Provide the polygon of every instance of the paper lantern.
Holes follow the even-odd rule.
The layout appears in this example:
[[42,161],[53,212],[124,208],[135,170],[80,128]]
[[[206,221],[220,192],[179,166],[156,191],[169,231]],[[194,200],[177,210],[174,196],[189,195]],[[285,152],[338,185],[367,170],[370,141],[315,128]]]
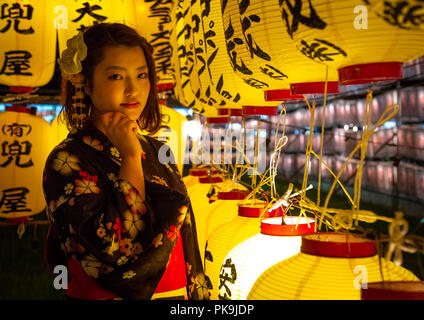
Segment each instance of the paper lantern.
[[191,48],[186,48],[185,38],[191,36],[191,26],[185,24],[183,7],[184,9],[184,1],[174,6],[173,14],[176,16],[175,22],[175,26],[171,34],[171,42],[175,44],[176,49],[173,53],[172,58],[176,71],[175,76],[176,74],[175,82],[176,80],[175,92],[177,99],[190,108],[206,117],[218,117],[218,112],[214,104],[215,103],[208,104],[200,100],[196,93],[192,88],[191,83],[193,80],[192,74],[194,61],[192,55],[192,51],[187,51]]
[[175,25],[175,15],[173,15],[173,7],[176,6],[175,1],[165,1],[160,3],[149,1],[140,1],[134,0],[130,1],[126,0],[121,6],[127,5],[127,15],[131,13],[131,9],[135,7],[134,16],[127,23],[135,28],[139,34],[146,38],[148,42],[152,45],[154,49],[153,56],[155,63],[157,78],[159,84],[166,83],[175,83],[174,67],[172,60],[173,51],[177,51],[176,43],[171,42],[171,32]]
[[0,217],[8,219],[27,217],[42,212],[46,205],[44,198],[42,186],[43,172],[45,162],[55,143],[54,139],[49,123],[42,118],[27,113],[8,111],[0,112],[0,143],[1,147],[0,160]]
[[229,53],[226,49],[227,47],[223,30],[220,1],[213,1],[207,2],[198,0],[196,1],[184,1],[184,7],[189,9],[182,12],[181,18],[184,22],[185,33],[188,38],[185,48],[188,52],[192,48],[193,69],[188,72],[193,72],[196,81],[195,88],[200,88],[199,95],[209,104],[214,105],[218,108],[229,107],[235,109],[239,109],[244,105],[269,106],[275,106],[279,103],[271,102],[267,102],[264,98],[262,84],[251,81],[247,83],[237,77],[231,69]]
[[382,282],[367,283],[367,288],[361,289],[361,299],[364,300],[424,300],[424,281],[384,281]]
[[[303,97],[295,97],[299,94],[324,93],[324,84],[326,77],[326,66],[317,64],[309,60],[297,50],[295,44],[287,33],[281,14],[278,1],[253,0],[247,1],[227,0],[222,15],[228,48],[232,49],[234,72],[245,81],[253,78],[257,81],[264,84],[266,97],[277,96],[279,100],[290,100]],[[327,93],[338,93],[338,75],[336,69],[329,68],[328,73]],[[236,68],[236,62],[242,63],[242,67]],[[290,92],[290,83],[294,87]]]
[[382,274],[385,281],[418,281],[417,277],[410,271],[376,255],[376,243],[372,241],[353,234],[335,233],[319,233],[302,236],[301,252],[294,256],[273,266],[264,272],[256,281],[248,295],[247,300],[359,300],[361,293],[361,288],[368,283],[382,281]]
[[424,49],[423,37],[424,30],[418,27],[423,25],[423,21],[414,19],[411,10],[424,7],[421,1],[413,1],[403,2],[402,10],[397,10],[399,1],[387,1],[373,0],[364,2],[366,6],[356,1],[317,0],[312,2],[308,0],[297,1],[295,6],[292,1],[279,1],[282,15],[285,22],[287,32],[294,40],[298,48],[304,55],[320,64],[326,64],[331,68],[338,69],[340,84],[357,84],[396,79],[402,78],[402,63],[423,55]]
[[193,167],[189,170],[189,174],[183,178],[184,183],[188,191],[188,189],[189,189],[196,184],[199,183],[199,177],[214,175],[216,175],[218,172],[213,168],[205,166],[201,166],[199,167]]
[[53,135],[55,139],[55,145],[57,145],[62,141],[68,137],[69,131],[66,124],[63,120],[63,116],[64,115],[60,114],[54,118],[51,124],[51,130]]
[[[300,218],[296,216],[285,216],[265,219],[261,221],[261,233],[255,235],[245,240],[232,249],[223,260],[218,279],[214,284],[218,286],[219,292],[219,299],[238,300],[245,300],[251,288],[258,277],[266,270],[272,266],[300,252],[301,240],[301,235],[315,232],[315,223],[313,219],[304,217]],[[236,277],[231,278],[230,268],[236,275]],[[285,224],[281,223],[283,218]]]
[[97,0],[89,2],[85,0],[57,0],[52,1],[55,5],[54,11],[56,15],[54,23],[57,29],[59,52],[61,53],[67,48],[67,40],[75,36],[78,32],[88,27],[102,22],[111,23],[123,23],[136,28],[135,20],[136,6],[137,1],[133,0],[109,1],[103,1]]
[[202,176],[214,175],[218,174],[217,173],[216,169],[210,167],[206,167],[202,166],[203,167],[194,167],[190,169],[189,170],[189,175],[183,177],[183,181],[187,189],[189,189],[193,186],[198,183],[198,178]]
[[52,1],[42,0],[36,1],[2,1],[1,8],[0,33],[0,84],[8,86],[39,87],[48,83],[53,76],[56,60],[56,30],[53,24],[54,12],[54,6]]
[[201,206],[193,209],[195,216],[199,248],[203,262],[205,255],[205,249],[210,235],[216,228],[237,216],[237,210],[239,202],[247,196],[249,192],[244,186],[227,181],[220,186],[222,191],[218,191],[217,200],[205,203]]
[[[163,116],[163,120],[160,130],[153,135],[149,134],[149,135],[166,144],[172,152],[174,160],[171,159],[166,148],[159,150],[159,160],[164,164],[172,162],[174,161],[182,174],[184,163],[184,156],[186,145],[186,138],[183,133],[184,124],[187,119],[180,113],[174,109],[160,103],[160,111]],[[148,132],[139,132],[145,136]]]
[[241,202],[235,212],[236,216],[230,220],[218,226],[213,230],[208,239],[205,251],[205,274],[209,279],[212,286],[210,294],[212,300],[217,300],[219,292],[219,276],[222,264],[226,256],[236,245],[260,232],[260,222],[262,218],[278,216],[284,215],[281,207],[270,212],[264,210],[267,205],[264,201],[255,200],[253,203],[249,202]]

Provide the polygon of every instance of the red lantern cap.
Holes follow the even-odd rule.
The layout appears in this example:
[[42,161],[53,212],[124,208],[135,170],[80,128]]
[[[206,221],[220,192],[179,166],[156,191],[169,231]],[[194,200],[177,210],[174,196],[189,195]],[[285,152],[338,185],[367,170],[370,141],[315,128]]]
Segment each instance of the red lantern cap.
[[230,108],[230,116],[243,116],[243,109],[239,108],[239,109],[232,108],[231,110]]
[[[308,82],[306,83],[294,83],[290,85],[291,94],[293,95],[312,94],[324,94],[325,92],[325,82]],[[327,94],[332,94],[339,93],[339,83],[335,81],[331,81],[333,82],[327,82]]]
[[228,123],[228,117],[210,117],[212,118],[207,118],[207,123],[210,124],[227,123]]
[[374,256],[376,253],[376,246],[374,241],[352,234],[347,233],[327,232],[317,233],[302,236],[302,241],[301,252],[317,256],[349,258],[360,258]]
[[189,170],[189,174],[192,176],[199,176],[197,177],[206,176],[212,174],[216,174],[217,172],[217,170],[212,168],[193,168]]
[[219,176],[215,175],[217,176],[205,176],[199,177],[199,183],[208,184],[218,183],[223,182],[223,178]]
[[278,113],[278,106],[275,107],[271,106],[243,106],[242,111],[243,116],[265,115],[272,116],[276,116]]
[[[265,219],[261,221],[261,233],[268,235],[279,236],[298,236],[313,233],[315,229],[315,221],[311,218],[307,219],[304,217],[300,218],[296,216],[285,216],[283,217],[277,217],[273,218]],[[284,219],[284,224],[282,224],[282,219]]]
[[168,83],[163,83],[157,84],[157,91],[163,91],[170,90],[174,88],[174,83],[170,82]]
[[338,69],[340,83],[343,85],[352,85],[369,83],[401,79],[403,76],[402,69],[403,63],[399,62],[386,62],[380,63],[359,64],[345,67]]
[[279,101],[292,100],[296,100],[303,99],[303,95],[292,95],[290,89],[278,89],[274,90],[266,90],[264,91],[264,95],[265,101]]
[[241,200],[247,197],[247,195],[251,192],[248,190],[233,190],[229,191],[222,191],[218,192],[218,199],[223,200]]
[[375,282],[367,283],[367,288],[361,288],[361,299],[364,300],[424,300],[424,281],[387,281],[383,282]]
[[33,87],[19,86],[13,86],[9,87],[9,89],[11,92],[20,93],[30,93],[34,91],[34,89]]
[[227,108],[218,108],[217,111],[218,115],[223,116],[229,116],[229,109]]
[[274,217],[283,216],[284,212],[282,208],[280,207],[274,210],[269,211],[269,208],[265,213],[264,210],[265,206],[266,208],[266,203],[261,203],[263,204],[258,204],[254,205],[250,204],[239,204],[238,207],[238,215],[240,216],[253,218],[266,217],[264,218],[270,217]]
[[5,107],[5,111],[9,111],[25,113],[30,113],[31,111],[31,109],[25,106],[21,105],[14,105],[12,106],[7,106]]

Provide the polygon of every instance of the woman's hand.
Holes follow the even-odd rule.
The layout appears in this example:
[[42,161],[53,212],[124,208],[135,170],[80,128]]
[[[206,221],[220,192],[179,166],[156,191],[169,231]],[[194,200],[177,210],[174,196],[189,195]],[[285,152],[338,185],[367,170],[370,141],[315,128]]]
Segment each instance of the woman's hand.
[[118,150],[122,159],[132,158],[141,159],[142,148],[137,136],[137,132],[139,128],[136,122],[127,117],[128,116],[120,112],[110,112],[99,115],[95,122],[97,126],[108,138],[111,142]]

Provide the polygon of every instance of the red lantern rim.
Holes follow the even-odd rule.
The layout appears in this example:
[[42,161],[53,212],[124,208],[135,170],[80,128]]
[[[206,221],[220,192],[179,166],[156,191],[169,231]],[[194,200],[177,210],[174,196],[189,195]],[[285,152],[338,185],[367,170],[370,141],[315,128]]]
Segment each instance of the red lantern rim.
[[232,190],[230,191],[222,191],[218,192],[218,199],[221,200],[240,200],[245,199],[250,192],[249,190]]
[[22,113],[30,113],[31,111],[31,109],[26,106],[18,105],[14,105],[10,106],[5,106],[5,111],[19,112]]
[[10,86],[9,89],[11,92],[20,93],[30,93],[34,91],[34,89],[33,87],[21,86]]
[[373,282],[367,283],[367,288],[361,288],[361,299],[364,300],[424,300],[424,281],[387,281],[383,282]]
[[210,184],[223,182],[223,178],[219,176],[215,175],[217,176],[205,176],[199,177],[199,183],[206,184]]
[[264,95],[265,101],[276,101],[295,100],[300,100],[304,98],[302,95],[292,95],[290,89],[277,89],[273,90],[266,90],[264,91]]
[[243,109],[241,108],[234,108],[230,109],[230,116],[243,116]]
[[[311,218],[307,219],[310,225],[306,222],[306,218],[303,217],[299,219],[299,223],[296,228],[297,221],[299,217],[291,216],[286,216],[282,217],[276,217],[265,219],[261,221],[261,233],[263,234],[275,236],[299,236],[309,234],[314,232],[315,228],[315,221]],[[285,225],[282,224],[282,219],[284,219]]]
[[157,91],[164,91],[169,90],[174,88],[174,83],[170,82],[166,83],[161,83],[157,84],[156,89],[157,87]]
[[[290,88],[291,92],[292,95],[315,94],[324,94],[325,92],[325,82],[307,82],[303,83],[294,83],[290,84]],[[336,81],[328,81],[327,84],[327,94],[334,94],[339,93],[339,83]]]
[[271,211],[270,213],[268,209],[267,212],[263,212],[265,207],[266,207],[266,203],[264,202],[265,203],[260,203],[255,205],[249,204],[239,204],[238,207],[238,215],[240,216],[253,218],[257,218],[264,217],[262,218],[274,217],[283,216],[284,212],[282,208],[280,207]]
[[217,172],[217,170],[212,168],[193,168],[189,169],[189,175],[193,176],[202,177],[200,176],[205,176],[218,173]]
[[338,69],[339,77],[341,85],[353,85],[370,83],[384,81],[398,80],[403,78],[403,74],[402,70],[403,64],[402,62],[382,62],[378,63],[359,64],[348,66],[343,67]]
[[217,111],[218,115],[223,116],[228,116],[230,112],[228,108],[218,108]]
[[348,233],[328,232],[323,232],[321,233],[315,233],[302,236],[302,241],[301,252],[304,253],[318,256],[348,258],[359,258],[368,257],[376,255],[376,246],[374,241]]
[[29,216],[21,216],[23,217],[12,218],[8,218],[4,221],[7,223],[12,224],[20,224],[28,221],[29,220]]
[[244,116],[248,116],[263,115],[274,116],[278,115],[278,106],[243,106],[242,109],[242,115]]
[[207,118],[207,123],[209,124],[213,124],[228,123],[228,117],[209,117],[211,118]]

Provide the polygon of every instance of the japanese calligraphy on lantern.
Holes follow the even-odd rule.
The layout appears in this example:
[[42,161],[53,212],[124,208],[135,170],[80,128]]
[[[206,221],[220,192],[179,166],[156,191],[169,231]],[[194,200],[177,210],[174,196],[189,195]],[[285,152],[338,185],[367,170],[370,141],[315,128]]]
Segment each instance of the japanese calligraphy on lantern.
[[[222,19],[224,24],[225,36],[227,47],[227,53],[234,71],[246,84],[256,89],[265,90],[263,89],[277,88],[281,89],[287,82],[288,76],[281,68],[281,62],[273,58],[269,49],[268,40],[264,32],[265,28],[264,14],[263,10],[258,10],[259,1],[243,0],[229,0],[223,5],[222,12]],[[279,62],[280,66],[276,65]]]
[[231,298],[231,291],[228,285],[229,284],[234,284],[237,279],[237,273],[235,264],[233,263],[231,258],[227,258],[229,259],[226,259],[221,268],[221,272],[219,276],[219,289],[218,287],[219,293],[218,298],[221,300],[230,300]]
[[8,86],[21,86],[36,87],[46,85],[51,79],[54,72],[56,56],[56,31],[52,23],[53,19],[53,1],[42,0],[36,1],[6,1],[1,1],[0,9],[0,84]]
[[59,48],[60,53],[65,50],[67,40],[86,28],[93,25],[104,22],[115,23],[124,23],[134,27],[135,24],[136,0],[112,1],[90,0],[55,0],[55,15],[52,20],[57,29]]
[[171,58],[174,48],[170,41],[171,31],[175,24],[175,17],[172,17],[171,12],[175,1],[171,0],[145,0],[140,3],[141,1],[137,4],[137,17],[136,21],[140,23],[136,28],[140,34],[146,38],[154,48],[153,56],[154,56],[159,83],[172,82],[173,80],[174,67],[171,62]]
[[26,113],[6,111],[0,113],[0,217],[5,218],[16,218],[24,216],[28,216],[39,213],[45,208],[45,204],[42,187],[42,176],[45,162],[48,155],[55,144],[53,131],[48,122],[42,118]]
[[18,187],[16,188],[12,188],[1,190],[0,207],[0,212],[4,214],[18,212],[30,212],[32,209],[27,208],[26,195],[29,191],[26,187]]
[[30,25],[26,28],[22,28],[21,21],[24,25],[26,19],[31,22],[34,8],[31,4],[23,4],[16,2],[14,3],[4,3],[1,5],[0,20],[1,20],[7,23],[0,29],[0,33],[8,32],[12,28],[16,32],[22,34],[30,34],[34,33],[34,28]]
[[402,29],[423,29],[424,25],[424,1],[417,0],[413,1],[387,0],[383,1],[382,8],[377,14],[379,16],[384,20],[391,25],[398,27]]

